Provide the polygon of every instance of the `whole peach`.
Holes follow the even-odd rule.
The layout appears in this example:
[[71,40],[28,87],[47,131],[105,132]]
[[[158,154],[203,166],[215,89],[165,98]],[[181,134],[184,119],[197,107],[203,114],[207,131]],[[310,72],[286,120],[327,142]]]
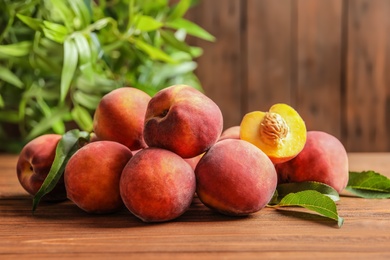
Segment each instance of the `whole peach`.
[[195,192],[196,185],[194,172],[190,165],[182,158],[173,152],[159,148],[145,148],[134,155],[123,170],[120,182],[120,190],[123,201],[129,211],[144,222],[160,222],[172,220],[180,216],[187,210],[191,203]]
[[130,87],[123,87],[114,90],[103,96],[96,109],[93,120],[93,128],[97,140],[106,140],[119,142],[132,150],[137,150],[146,147],[143,137],[144,118],[148,102],[151,98],[148,94],[138,89]]
[[[39,190],[47,176],[50,170],[55,157],[56,147],[62,136],[57,134],[45,134],[33,139],[24,146],[19,155],[16,167],[17,175],[19,181],[22,187],[30,194],[34,196]],[[66,199],[66,194],[63,175],[52,191],[45,195],[42,199],[49,201],[60,201]]]
[[223,120],[222,113],[218,105],[204,94],[196,89],[186,85],[174,85],[159,91],[150,101],[148,105],[145,118],[144,137],[146,144],[151,147],[157,147],[166,149],[174,152],[184,158],[189,158],[194,157],[204,152],[217,141],[222,131],[223,125]]
[[240,126],[233,126],[224,130],[221,135],[219,139],[219,141],[226,139],[240,139]]
[[277,175],[273,164],[267,155],[255,146],[248,142],[236,139],[226,139],[218,142],[210,148],[198,163],[195,172],[197,184],[196,192],[200,200],[207,206],[223,214],[235,216],[246,215],[259,211],[268,204],[272,197],[276,188],[277,182]]
[[111,141],[95,141],[84,146],[77,151],[69,160],[66,166],[64,176],[66,190],[68,198],[76,204],[80,208],[89,213],[94,213],[98,214],[115,212],[122,208],[123,204],[120,194],[119,187],[120,177],[123,169],[132,156],[130,149],[119,143]]
[[342,143],[334,136],[322,131],[307,131],[307,141],[302,151],[294,158],[287,162],[275,165],[278,175],[279,183],[286,183],[312,181],[324,183],[334,188],[336,191],[341,192],[347,185],[349,176],[348,161],[347,153]]

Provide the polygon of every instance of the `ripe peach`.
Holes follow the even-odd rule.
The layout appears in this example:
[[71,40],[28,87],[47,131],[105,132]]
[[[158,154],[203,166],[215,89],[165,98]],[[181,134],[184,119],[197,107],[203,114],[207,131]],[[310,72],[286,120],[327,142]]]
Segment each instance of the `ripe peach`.
[[107,140],[119,142],[132,150],[137,150],[146,147],[146,145],[143,139],[143,133],[144,119],[147,106],[148,103],[151,98],[148,94],[138,89],[130,87],[123,87],[114,90],[105,95],[100,101],[94,114],[93,125],[94,132],[97,140]]
[[123,204],[119,190],[119,185],[121,173],[126,164],[132,156],[130,149],[119,143],[111,141],[95,141],[84,146],[77,151],[69,160],[66,166],[64,176],[66,190],[68,198],[76,204],[81,209],[89,213],[109,213],[117,211],[122,208]]
[[191,204],[195,191],[195,175],[193,170],[189,164],[182,158],[171,151],[159,148],[145,148],[134,155],[123,170],[120,182],[120,190],[123,201],[129,211],[144,222],[159,222],[168,221],[176,218],[183,214]]
[[[50,170],[55,157],[56,147],[62,136],[57,134],[45,134],[33,139],[24,146],[19,155],[16,167],[17,175],[19,181],[22,187],[30,194],[34,196],[39,190],[47,176]],[[54,189],[49,193],[45,195],[42,199],[48,201],[58,201],[66,199],[66,192],[64,182],[63,183],[63,176],[59,181]]]
[[347,185],[349,176],[348,161],[347,153],[342,143],[335,137],[327,133],[320,131],[307,131],[307,141],[302,151],[293,159],[287,162],[275,165],[278,175],[279,183],[285,183],[311,181],[315,181],[327,184],[335,189],[336,191],[341,192]]
[[279,103],[272,106],[268,112],[256,111],[248,113],[244,116],[240,125],[240,138],[253,144],[259,148],[270,157],[273,163],[281,163],[289,160],[295,157],[303,148],[306,141],[306,127],[304,122],[296,110],[286,104]]
[[226,139],[218,142],[209,149],[199,162],[195,170],[197,185],[196,191],[199,198],[206,206],[223,214],[235,216],[246,215],[259,211],[268,204],[274,193],[277,183],[277,175],[273,164],[267,155],[255,146],[248,142],[242,140],[232,139]]
[[219,141],[226,139],[240,139],[240,126],[233,126],[224,130],[221,135],[219,139]]
[[223,119],[221,110],[211,99],[201,92],[189,86],[183,85],[176,85],[160,90],[150,101],[148,105],[145,118],[144,137],[146,144],[151,147],[157,147],[166,149],[174,152],[184,158],[189,158],[194,157],[204,152],[217,141],[222,131],[223,125]]

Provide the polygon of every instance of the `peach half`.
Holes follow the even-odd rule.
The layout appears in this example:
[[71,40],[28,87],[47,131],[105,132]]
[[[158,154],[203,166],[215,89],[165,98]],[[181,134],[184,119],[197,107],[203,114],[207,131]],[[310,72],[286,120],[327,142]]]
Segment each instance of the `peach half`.
[[305,123],[297,111],[290,106],[286,104],[279,103],[272,106],[268,112],[254,111],[246,114],[243,118],[240,125],[240,138],[253,144],[262,150],[271,160],[275,164],[285,162],[295,157],[304,147],[306,140],[306,127]]

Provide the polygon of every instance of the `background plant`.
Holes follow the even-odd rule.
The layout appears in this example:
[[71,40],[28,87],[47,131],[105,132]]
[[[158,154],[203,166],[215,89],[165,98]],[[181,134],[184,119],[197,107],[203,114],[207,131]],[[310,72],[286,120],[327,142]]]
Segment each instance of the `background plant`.
[[163,88],[176,83],[185,83],[202,90],[201,85],[194,73],[197,63],[193,60],[202,54],[202,48],[187,45],[185,39],[188,34],[213,42],[214,37],[197,25],[182,17],[194,3],[190,0],[177,1],[173,4],[166,0],[120,0],[102,1],[82,0],[78,1],[68,0],[0,0],[0,139],[2,152],[18,152],[26,142],[39,135],[49,132],[62,134],[69,129],[76,127],[86,131],[91,131],[93,113],[101,97],[108,92],[118,87],[131,86],[141,89],[151,95]]

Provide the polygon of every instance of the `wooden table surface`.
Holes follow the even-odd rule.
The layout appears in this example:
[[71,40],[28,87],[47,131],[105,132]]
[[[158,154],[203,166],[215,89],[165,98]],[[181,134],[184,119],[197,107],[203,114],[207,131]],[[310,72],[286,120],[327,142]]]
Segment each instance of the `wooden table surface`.
[[[248,217],[242,218],[225,217],[209,210],[196,199],[186,213],[175,221],[157,224],[145,224],[134,217],[126,210],[113,214],[101,216],[86,214],[69,201],[56,204],[41,203],[33,216],[31,212],[32,200],[21,187],[16,178],[15,166],[17,157],[9,155],[0,155],[0,259],[56,259],[61,258],[128,259],[314,259],[390,259],[390,200],[370,200],[343,195],[337,204],[339,215],[345,219],[344,225],[340,228],[332,221],[315,214],[309,214],[296,208],[280,209],[266,208]],[[374,170],[390,177],[390,153],[350,153],[350,171]]]

